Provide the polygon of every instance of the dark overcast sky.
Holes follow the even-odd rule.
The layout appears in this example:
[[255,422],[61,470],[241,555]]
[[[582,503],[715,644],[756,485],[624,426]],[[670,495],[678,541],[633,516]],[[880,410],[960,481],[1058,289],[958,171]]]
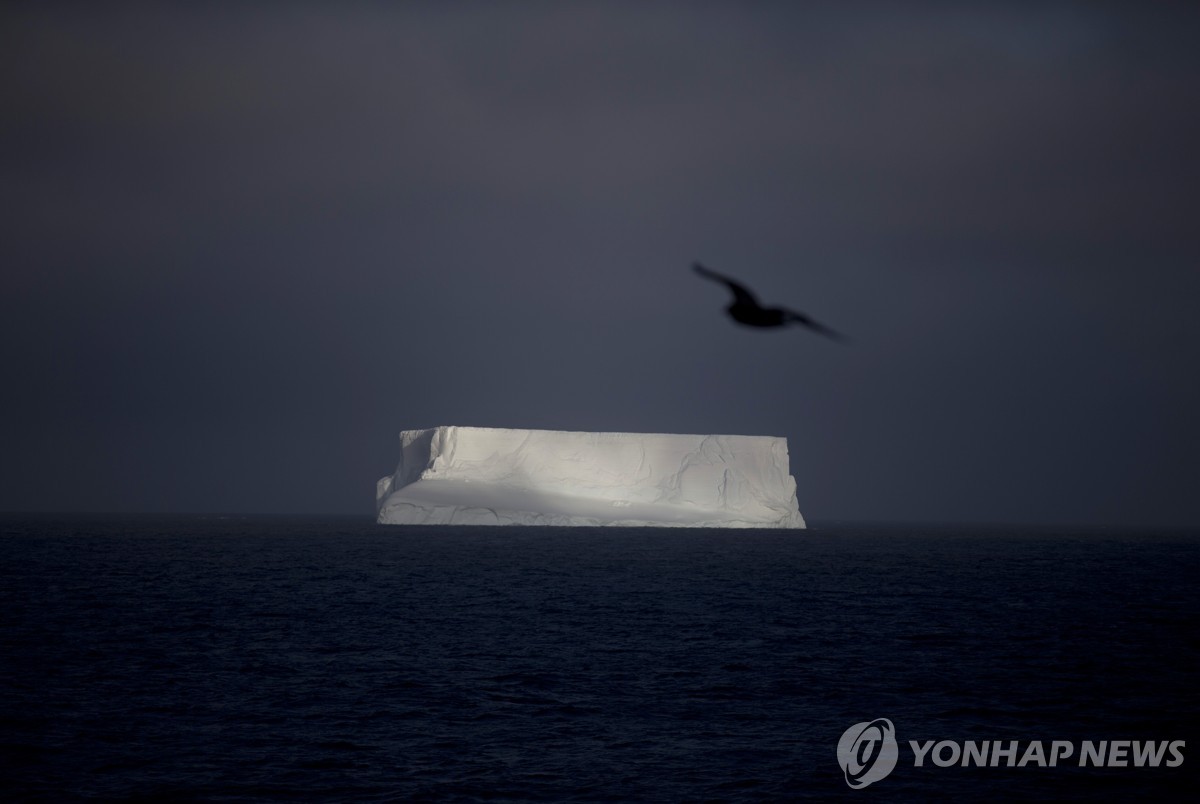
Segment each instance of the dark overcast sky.
[[[1179,3],[199,3],[191,6],[5,3],[0,13],[0,361],[0,510],[371,513],[375,480],[395,468],[398,430],[447,424],[558,429],[786,435],[802,511],[811,519],[1005,522],[1200,526],[1200,6]],[[744,331],[724,316],[725,292],[689,272],[693,259],[740,277],[766,300],[791,305],[852,336],[849,347],[803,331]]]

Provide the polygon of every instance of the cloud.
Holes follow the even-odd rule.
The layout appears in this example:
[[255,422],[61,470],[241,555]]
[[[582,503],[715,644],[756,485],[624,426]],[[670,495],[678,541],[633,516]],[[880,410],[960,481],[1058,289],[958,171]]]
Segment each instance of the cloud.
[[[1046,479],[1043,472],[1015,482],[1030,442],[1117,479],[1145,455],[1132,438],[1107,451],[1083,435],[1151,416],[1150,431],[1197,435],[1185,409],[1195,383],[1172,362],[1199,355],[1184,301],[1194,297],[1199,124],[1195,10],[1091,3],[1013,4],[409,4],[82,7],[47,3],[0,10],[0,210],[5,218],[0,333],[11,382],[8,477],[55,434],[73,432],[97,474],[117,452],[125,462],[95,503],[137,507],[154,499],[137,466],[170,459],[174,432],[196,432],[192,508],[262,481],[248,456],[279,446],[304,427],[344,464],[304,456],[294,499],[352,508],[360,463],[392,462],[388,431],[437,424],[764,431],[816,445],[812,483],[831,511],[914,516],[993,514]],[[802,339],[761,339],[727,327],[717,299],[685,270],[701,258],[853,335],[863,348],[833,355]],[[969,465],[979,454],[979,482],[947,502],[935,492],[949,467]],[[1055,516],[1097,517],[1082,483]],[[243,463],[211,446],[244,436]],[[1157,473],[1196,468],[1172,452]],[[1091,405],[1094,393],[1119,401],[1111,415]],[[1043,411],[1031,408],[1030,388],[1046,386]],[[905,454],[929,455],[919,472],[903,463]],[[1112,503],[1130,512],[1153,495],[1142,496]],[[1054,419],[1077,407],[1086,426]],[[1045,499],[1028,516],[1055,513]]]

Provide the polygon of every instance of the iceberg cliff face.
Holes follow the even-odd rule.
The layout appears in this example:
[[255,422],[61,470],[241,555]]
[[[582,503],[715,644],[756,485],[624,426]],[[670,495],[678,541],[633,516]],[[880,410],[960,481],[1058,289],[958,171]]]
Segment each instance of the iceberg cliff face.
[[586,525],[805,528],[799,511],[784,438],[760,436],[566,432],[445,426],[401,432],[401,457],[395,473],[377,483],[378,522],[386,524],[541,525]]

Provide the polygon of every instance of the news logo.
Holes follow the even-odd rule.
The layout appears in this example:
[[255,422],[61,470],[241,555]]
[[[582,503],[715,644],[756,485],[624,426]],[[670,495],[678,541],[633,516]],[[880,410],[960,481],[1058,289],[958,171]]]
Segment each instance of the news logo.
[[846,730],[840,738],[837,748],[838,761],[843,770],[847,785],[853,789],[861,789],[888,776],[897,764],[898,752],[894,725],[885,717],[868,722],[857,723]]
[[[932,767],[1023,768],[1027,767],[1050,768],[1074,765],[1080,768],[1177,768],[1183,765],[1186,740],[1084,740],[1078,743],[1068,740],[926,740],[908,740],[913,757],[913,767],[921,769]],[[856,723],[843,733],[837,745],[837,757],[848,786],[853,789],[861,789],[885,778],[895,769],[899,754],[894,725],[889,719],[880,718],[867,722]]]

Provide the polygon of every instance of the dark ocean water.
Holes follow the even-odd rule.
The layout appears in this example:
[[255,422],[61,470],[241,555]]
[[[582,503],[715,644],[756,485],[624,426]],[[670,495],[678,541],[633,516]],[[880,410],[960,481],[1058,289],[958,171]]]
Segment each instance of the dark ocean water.
[[[347,800],[774,800],[804,797],[1170,799],[1195,798],[1200,754],[1196,724],[1200,711],[1200,535],[1005,529],[829,526],[799,532],[714,530],[384,527],[354,519],[147,517],[0,518],[0,799],[152,799],[236,801]],[[914,767],[907,740],[1031,740],[1186,740],[1183,765],[1173,768],[995,767]],[[834,751],[851,724],[886,717],[893,721],[902,751],[894,773],[863,791],[849,789]]]

